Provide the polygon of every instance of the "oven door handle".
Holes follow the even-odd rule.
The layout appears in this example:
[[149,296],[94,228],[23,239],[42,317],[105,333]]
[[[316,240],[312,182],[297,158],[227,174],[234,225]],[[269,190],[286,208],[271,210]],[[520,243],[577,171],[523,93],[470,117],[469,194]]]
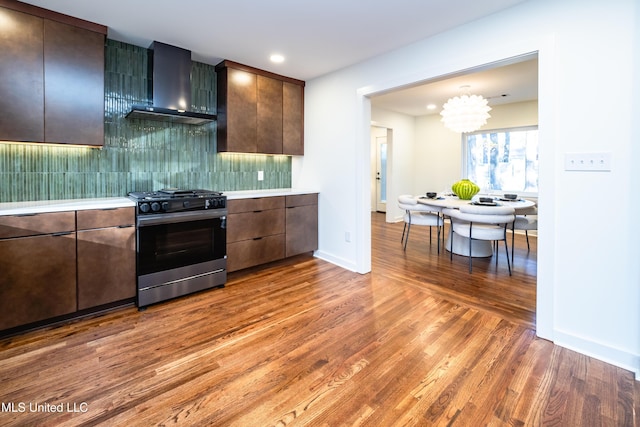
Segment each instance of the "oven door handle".
[[183,212],[168,214],[163,214],[140,216],[137,219],[137,226],[140,227],[157,225],[174,223],[178,223],[219,218],[225,218],[227,214],[227,209],[221,210],[218,209],[209,211],[205,210],[197,211]]

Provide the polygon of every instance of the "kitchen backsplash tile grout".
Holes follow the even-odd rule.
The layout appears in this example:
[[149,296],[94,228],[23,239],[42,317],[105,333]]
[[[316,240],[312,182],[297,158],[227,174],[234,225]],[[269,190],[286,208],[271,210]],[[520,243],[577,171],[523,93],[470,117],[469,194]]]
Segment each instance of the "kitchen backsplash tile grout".
[[[0,202],[122,196],[130,191],[153,190],[166,187],[203,188],[225,191],[286,188],[291,186],[291,158],[287,156],[274,156],[231,153],[218,154],[215,148],[216,140],[215,123],[197,127],[186,125],[124,118],[132,104],[149,104],[147,85],[147,49],[107,39],[105,62],[105,144],[103,149],[40,145],[0,144]],[[192,62],[192,110],[216,114],[216,80],[214,67],[207,64]],[[264,171],[264,181],[257,181],[258,170]]]

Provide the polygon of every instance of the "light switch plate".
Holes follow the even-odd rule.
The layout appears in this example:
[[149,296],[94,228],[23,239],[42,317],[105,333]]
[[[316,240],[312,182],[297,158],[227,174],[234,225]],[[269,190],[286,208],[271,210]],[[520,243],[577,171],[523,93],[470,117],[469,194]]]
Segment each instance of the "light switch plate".
[[611,152],[595,152],[593,153],[565,153],[565,171],[611,171]]

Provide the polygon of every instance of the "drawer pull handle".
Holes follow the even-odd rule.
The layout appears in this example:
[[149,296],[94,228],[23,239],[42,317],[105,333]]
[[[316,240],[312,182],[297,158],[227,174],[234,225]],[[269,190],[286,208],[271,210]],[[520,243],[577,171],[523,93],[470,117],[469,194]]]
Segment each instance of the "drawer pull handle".
[[264,238],[260,237],[255,237],[257,238],[253,238],[252,240],[257,241],[257,240],[261,240]]

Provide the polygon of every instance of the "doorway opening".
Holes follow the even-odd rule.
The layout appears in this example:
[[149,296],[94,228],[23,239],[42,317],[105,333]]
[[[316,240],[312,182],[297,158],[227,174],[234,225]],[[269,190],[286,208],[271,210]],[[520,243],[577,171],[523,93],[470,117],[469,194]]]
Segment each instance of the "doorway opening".
[[392,129],[380,126],[372,125],[371,130],[371,194],[371,212],[387,213],[388,194],[390,175],[391,175],[389,158],[391,155]]
[[[460,178],[462,162],[460,155],[452,161],[448,160],[447,171],[452,175],[445,178],[447,184],[437,180],[428,181],[429,176],[420,168],[428,168],[432,166],[437,170],[438,164],[443,162],[443,157],[435,155],[430,159],[426,154],[433,154],[434,150],[429,151],[424,149],[424,145],[430,143],[417,131],[410,141],[399,140],[398,158],[409,159],[414,163],[405,167],[396,167],[395,172],[401,174],[409,174],[413,176],[397,176],[392,172],[387,172],[387,181],[393,180],[397,183],[404,183],[406,188],[397,188],[387,185],[387,199],[391,201],[396,199],[400,193],[406,194],[411,192],[416,195],[421,194],[424,189],[428,191],[440,191],[450,187],[451,183]],[[503,79],[507,70],[516,67],[525,66],[521,63],[534,61],[535,79],[532,83],[535,88],[535,123],[525,123],[538,125],[537,118],[537,105],[538,83],[537,79],[538,63],[538,52],[528,54],[500,61],[435,79],[406,85],[395,89],[389,88],[379,94],[373,94],[369,95],[372,111],[371,119],[374,124],[380,118],[373,113],[378,108],[389,111],[388,104],[379,104],[378,100],[384,97],[385,101],[394,100],[397,91],[399,97],[405,92],[412,90],[419,91],[423,94],[430,87],[444,87],[449,79],[457,85],[461,79],[472,78],[479,78],[476,74],[498,73],[498,79]],[[520,257],[521,274],[525,276],[524,280],[529,288],[524,287],[518,291],[526,294],[520,301],[521,317],[526,320],[528,318],[532,327],[536,327],[537,300],[536,295],[538,285],[537,272],[537,244],[531,246],[530,252],[527,251],[527,244],[518,240],[520,236],[516,235],[516,247],[510,249],[515,251],[516,257]],[[372,209],[372,215],[378,210],[374,202],[373,194],[378,181],[377,166],[373,161],[376,155],[376,147],[373,141],[377,127],[371,127],[371,142]],[[386,210],[386,222],[393,226],[401,214],[393,204],[389,203]],[[460,151],[462,144],[461,138],[457,135],[457,139],[448,145],[448,150],[453,146]],[[494,281],[496,277],[501,277],[488,267],[486,271],[488,275],[485,280]],[[379,229],[380,223],[379,216],[374,220],[371,230]],[[407,144],[419,152],[408,154],[403,150],[407,150]],[[404,129],[395,129],[400,136],[409,133]],[[421,250],[428,251],[429,245],[427,240]],[[496,293],[496,304],[501,304],[498,293]],[[493,128],[494,124],[488,123],[485,127],[489,129]],[[500,99],[500,102],[507,104],[506,99]],[[489,293],[481,298],[490,298]],[[413,121],[421,120],[414,116]],[[454,265],[461,260],[454,260]],[[402,99],[395,98],[399,103]],[[423,115],[428,116],[426,110]],[[449,263],[448,255],[445,259]],[[469,300],[473,298],[469,293]],[[501,263],[506,264],[503,258]],[[515,295],[512,300],[518,299]],[[388,162],[391,167],[393,162]],[[484,94],[485,96],[494,94]],[[423,147],[418,146],[423,143]],[[446,153],[450,156],[451,152]],[[441,265],[445,265],[440,261]],[[478,278],[474,277],[474,281]]]

